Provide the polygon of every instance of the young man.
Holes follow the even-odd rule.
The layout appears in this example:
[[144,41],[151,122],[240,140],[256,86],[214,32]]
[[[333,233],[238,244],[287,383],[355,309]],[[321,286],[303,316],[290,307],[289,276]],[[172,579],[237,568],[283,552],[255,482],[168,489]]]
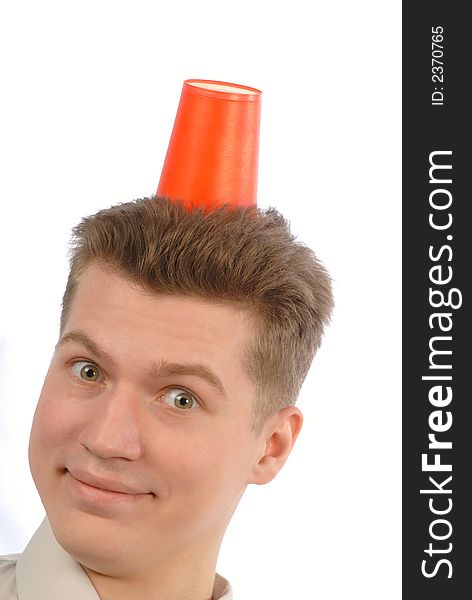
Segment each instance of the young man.
[[215,573],[218,553],[226,527],[247,485],[270,482],[286,461],[302,425],[302,415],[294,403],[330,316],[332,300],[329,276],[310,249],[295,241],[284,218],[274,209],[223,205],[209,210],[158,196],[112,207],[85,219],[75,228],[70,273],[63,301],[60,334],[34,418],[30,442],[30,469],[48,516],[21,555],[0,558],[0,598],[28,600],[132,600],[231,600],[231,584]]

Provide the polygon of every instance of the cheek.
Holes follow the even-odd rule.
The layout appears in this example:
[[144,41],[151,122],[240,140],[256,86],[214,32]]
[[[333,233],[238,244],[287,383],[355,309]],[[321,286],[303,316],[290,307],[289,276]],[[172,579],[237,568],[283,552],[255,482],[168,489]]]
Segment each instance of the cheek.
[[222,431],[196,435],[189,437],[173,435],[154,455],[160,457],[160,462],[167,473],[170,491],[178,492],[183,497],[199,498],[203,503],[211,499],[210,504],[214,504],[217,498],[223,503],[226,497],[231,498],[238,494],[246,479],[249,468],[249,462],[246,451],[246,439],[240,436],[236,436],[234,431],[230,427],[224,434]]
[[47,378],[43,386],[34,417],[32,427],[30,441],[30,455],[33,460],[37,453],[43,453],[49,449],[59,449],[61,442],[66,439],[70,435],[74,428],[75,417],[68,408],[68,404],[61,401],[61,390],[59,385],[55,385],[53,378]]

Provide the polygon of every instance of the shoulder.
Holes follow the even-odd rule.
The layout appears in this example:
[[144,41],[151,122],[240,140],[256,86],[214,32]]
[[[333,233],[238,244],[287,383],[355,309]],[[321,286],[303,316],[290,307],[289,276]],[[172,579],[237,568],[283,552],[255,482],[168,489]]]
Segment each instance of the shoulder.
[[17,598],[16,579],[16,568],[17,560],[20,555],[18,554],[9,554],[11,555],[0,556],[0,598],[3,600],[12,600]]
[[22,555],[18,553],[16,554],[0,555],[0,573],[2,576],[8,572],[12,571],[14,574],[16,567],[17,559]]

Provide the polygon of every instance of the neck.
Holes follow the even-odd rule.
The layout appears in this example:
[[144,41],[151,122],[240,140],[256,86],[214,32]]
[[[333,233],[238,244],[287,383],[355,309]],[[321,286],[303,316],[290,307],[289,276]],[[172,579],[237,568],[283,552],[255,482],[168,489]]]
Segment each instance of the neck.
[[185,551],[176,556],[159,564],[152,564],[148,569],[138,566],[133,575],[119,576],[111,576],[93,570],[83,566],[98,594],[100,600],[133,600],[137,598],[141,600],[212,600],[212,594],[214,585],[217,553],[201,554],[191,556]]

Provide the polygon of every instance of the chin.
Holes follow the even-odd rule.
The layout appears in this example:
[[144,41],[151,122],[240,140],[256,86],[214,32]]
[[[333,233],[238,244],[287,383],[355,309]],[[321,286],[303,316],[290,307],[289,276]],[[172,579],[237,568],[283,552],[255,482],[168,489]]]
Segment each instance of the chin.
[[124,576],[126,571],[129,567],[129,559],[133,554],[129,542],[125,543],[119,531],[114,532],[111,523],[101,523],[95,516],[83,513],[64,520],[62,516],[57,516],[50,515],[49,518],[55,537],[64,550],[83,566],[91,570],[110,576]]

